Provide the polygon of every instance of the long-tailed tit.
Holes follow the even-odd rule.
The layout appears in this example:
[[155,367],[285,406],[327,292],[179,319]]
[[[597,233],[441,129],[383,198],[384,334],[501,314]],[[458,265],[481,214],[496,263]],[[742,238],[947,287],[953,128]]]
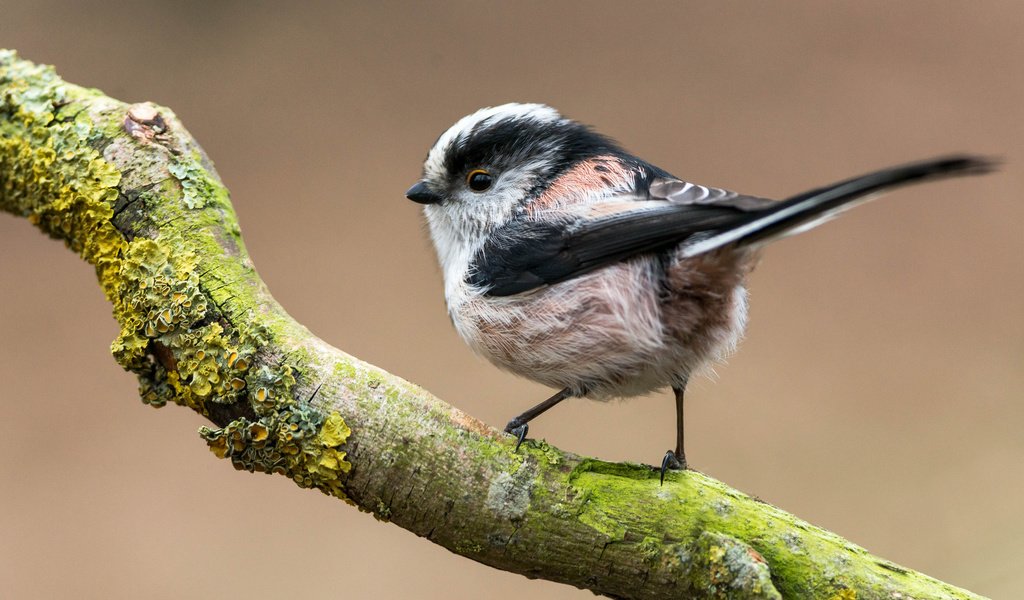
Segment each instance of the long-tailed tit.
[[993,163],[980,157],[954,156],[889,168],[776,201],[686,182],[626,152],[614,141],[540,104],[510,104],[481,110],[458,121],[439,137],[426,158],[422,179],[408,190],[407,197],[422,204],[443,271],[448,312],[459,334],[473,350],[497,366],[562,391],[511,420],[504,429],[524,440],[531,420],[567,397],[586,397],[596,400],[637,396],[671,385],[676,395],[677,444],[662,460],[662,479],[667,468],[685,468],[682,397],[690,375],[731,352],[744,331],[747,309],[745,281],[765,243],[815,226],[877,193],[904,184],[991,171]]

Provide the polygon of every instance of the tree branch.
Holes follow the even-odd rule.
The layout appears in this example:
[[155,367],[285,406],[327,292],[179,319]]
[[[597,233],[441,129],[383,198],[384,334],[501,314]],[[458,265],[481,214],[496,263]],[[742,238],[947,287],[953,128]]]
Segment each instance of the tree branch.
[[298,484],[335,496],[473,560],[532,578],[546,578],[619,598],[973,598],[977,596],[874,556],[839,537],[694,471],[670,474],[662,487],[650,466],[608,463],[574,455],[534,440],[513,453],[514,440],[450,406],[410,383],[331,347],[290,318],[271,296],[248,259],[229,196],[206,155],[170,110],[148,103],[130,105],[63,81],[48,67],[36,65],[0,50],[0,209],[26,218],[92,263],[122,331],[111,347],[117,362],[138,376],[142,401],[155,407],[171,402],[199,411],[217,426],[199,431],[216,455],[229,459],[236,468],[287,475]]

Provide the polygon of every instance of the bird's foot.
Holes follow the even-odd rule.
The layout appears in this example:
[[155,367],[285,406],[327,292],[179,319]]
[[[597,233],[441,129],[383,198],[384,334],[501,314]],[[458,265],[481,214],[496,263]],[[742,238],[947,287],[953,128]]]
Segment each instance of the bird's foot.
[[518,452],[519,448],[526,438],[529,428],[528,422],[520,422],[518,418],[510,420],[503,431],[507,432],[517,437],[517,441],[514,452]]
[[660,473],[660,482],[663,486],[666,471],[670,469],[677,470],[687,470],[687,465],[685,456],[679,456],[672,450],[668,450],[664,456],[661,464]]

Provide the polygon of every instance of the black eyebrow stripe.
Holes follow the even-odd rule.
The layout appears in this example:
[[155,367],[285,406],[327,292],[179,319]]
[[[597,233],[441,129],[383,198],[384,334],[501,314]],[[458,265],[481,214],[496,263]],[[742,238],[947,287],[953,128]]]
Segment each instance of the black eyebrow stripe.
[[628,155],[615,141],[594,131],[583,125],[569,120],[543,121],[528,117],[508,117],[495,121],[483,121],[455,140],[446,151],[443,162],[445,170],[451,177],[455,177],[472,168],[485,165],[497,168],[507,168],[543,153],[551,153],[552,166],[556,171],[598,155]]

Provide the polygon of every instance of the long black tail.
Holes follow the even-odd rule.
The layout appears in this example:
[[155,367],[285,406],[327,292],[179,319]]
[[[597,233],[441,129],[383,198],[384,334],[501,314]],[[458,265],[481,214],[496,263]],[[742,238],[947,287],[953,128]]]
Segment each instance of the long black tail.
[[998,163],[991,159],[974,156],[953,156],[893,167],[857,177],[800,194],[751,214],[749,219],[697,243],[689,248],[687,254],[695,255],[732,243],[743,246],[813,227],[860,202],[868,200],[872,194],[909,184],[952,177],[985,174],[997,169]]

